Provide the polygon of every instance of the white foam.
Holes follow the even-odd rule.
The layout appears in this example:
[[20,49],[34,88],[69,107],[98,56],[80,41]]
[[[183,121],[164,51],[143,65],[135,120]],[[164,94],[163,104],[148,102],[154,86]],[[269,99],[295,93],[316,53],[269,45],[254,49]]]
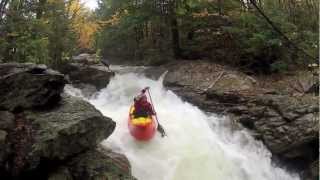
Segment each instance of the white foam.
[[[255,140],[244,130],[240,131],[232,132],[228,123],[228,119],[206,114],[191,104],[184,102],[177,96],[173,93],[164,89],[161,81],[154,81],[132,73],[127,74],[116,75],[111,81],[107,88],[104,89],[93,99],[88,100],[105,115],[112,118],[118,124],[113,134],[106,140],[102,144],[115,150],[125,154],[128,158],[132,166],[132,174],[140,180],[298,180],[299,177],[275,166],[271,162],[271,153],[266,149],[262,143]],[[160,122],[169,136],[161,138],[159,134],[149,142],[137,142],[129,135],[127,124],[128,112],[134,96],[144,87],[150,87],[154,104]]]

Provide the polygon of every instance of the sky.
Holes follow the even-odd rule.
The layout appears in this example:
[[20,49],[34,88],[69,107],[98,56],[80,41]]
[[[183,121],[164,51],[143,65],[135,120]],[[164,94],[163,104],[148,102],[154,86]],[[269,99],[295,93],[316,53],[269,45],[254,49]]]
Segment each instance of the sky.
[[90,8],[90,9],[94,9],[97,8],[97,0],[82,0],[82,1],[85,5],[86,6]]

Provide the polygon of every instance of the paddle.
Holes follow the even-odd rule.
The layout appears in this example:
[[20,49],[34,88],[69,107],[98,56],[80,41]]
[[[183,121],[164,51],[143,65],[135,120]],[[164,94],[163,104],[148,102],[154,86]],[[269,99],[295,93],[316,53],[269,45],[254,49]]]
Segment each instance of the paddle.
[[[162,126],[159,122],[157,116],[157,114],[155,114],[155,117],[158,124],[157,130],[161,133],[161,137],[162,137],[166,136],[166,134],[163,127]],[[155,113],[155,110],[151,96],[149,89],[150,88],[147,89],[151,104],[153,110]]]

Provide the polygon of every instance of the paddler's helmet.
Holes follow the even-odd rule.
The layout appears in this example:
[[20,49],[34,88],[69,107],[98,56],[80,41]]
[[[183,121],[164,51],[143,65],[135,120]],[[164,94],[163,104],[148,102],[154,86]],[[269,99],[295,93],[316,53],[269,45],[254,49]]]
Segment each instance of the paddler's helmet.
[[134,101],[147,101],[147,96],[145,94],[141,94],[137,96],[134,98]]

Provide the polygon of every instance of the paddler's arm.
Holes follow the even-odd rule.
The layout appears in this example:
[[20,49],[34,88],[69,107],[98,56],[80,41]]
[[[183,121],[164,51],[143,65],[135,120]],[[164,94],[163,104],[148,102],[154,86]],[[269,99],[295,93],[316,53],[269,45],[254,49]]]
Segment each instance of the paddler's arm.
[[147,111],[149,115],[156,115],[156,113],[152,107],[153,106],[149,103],[148,102]]
[[148,89],[150,89],[150,87],[146,87],[140,91],[142,92],[140,93],[145,94]]

